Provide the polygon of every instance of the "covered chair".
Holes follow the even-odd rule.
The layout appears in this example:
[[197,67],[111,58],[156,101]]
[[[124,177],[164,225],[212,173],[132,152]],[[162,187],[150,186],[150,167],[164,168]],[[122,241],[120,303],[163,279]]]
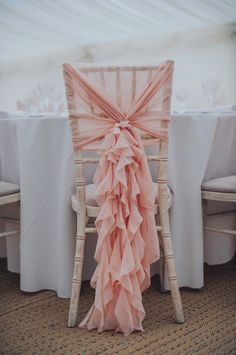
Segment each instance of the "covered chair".
[[[98,232],[98,240],[95,255],[98,265],[90,283],[96,290],[95,301],[87,316],[80,325],[89,329],[97,328],[99,332],[108,329],[114,329],[128,334],[135,330],[142,330],[142,321],[145,315],[141,293],[150,285],[150,264],[159,258],[159,239],[164,258],[161,268],[161,279],[163,283],[164,267],[166,267],[175,313],[176,322],[183,323],[184,319],[177,279],[171,239],[168,210],[171,204],[171,194],[167,184],[167,164],[168,130],[170,118],[170,106],[172,87],[173,61],[168,61],[158,66],[112,66],[106,67],[75,64],[64,64],[64,76],[73,144],[76,181],[76,193],[72,197],[72,206],[77,214],[76,246],[68,326],[73,327],[76,323],[79,297],[80,293],[86,234]],[[94,177],[94,185],[87,185],[85,179],[84,164],[99,164]],[[147,161],[153,161],[158,164],[157,183],[153,183]],[[146,156],[144,148],[147,144],[157,147],[156,155]],[[100,157],[84,157],[84,151],[99,151]],[[96,218],[95,225],[90,223]]]
[[212,232],[216,232],[236,236],[236,230],[227,229],[220,227],[222,228],[207,225],[206,222],[207,216],[211,216],[224,215],[232,213],[235,213],[235,209],[233,210],[223,212],[211,213],[209,214],[207,211],[207,201],[219,201],[223,202],[236,203],[236,175],[230,175],[232,176],[227,176],[209,180],[203,183],[201,188],[202,190],[203,212],[203,226],[204,230]]
[[[12,183],[0,181],[0,206],[9,205],[7,204],[15,203],[20,201],[20,189],[18,185]],[[14,235],[19,233],[19,231],[17,230],[10,230],[8,231],[0,232],[0,238],[2,237],[6,237]]]

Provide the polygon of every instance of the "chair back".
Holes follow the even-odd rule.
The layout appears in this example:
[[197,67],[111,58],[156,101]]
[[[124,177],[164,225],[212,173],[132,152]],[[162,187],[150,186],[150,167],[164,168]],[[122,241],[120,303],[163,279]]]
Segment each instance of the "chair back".
[[167,158],[168,138],[170,118],[170,109],[172,89],[173,61],[167,61],[157,66],[92,66],[88,64],[64,64],[64,77],[66,92],[68,111],[72,136],[73,146],[75,154],[76,174],[76,181],[78,182],[84,179],[83,163],[99,163],[98,156],[87,158],[80,152],[92,150],[97,152],[105,135],[115,126],[119,126],[121,122],[125,124],[128,122],[138,130],[143,141],[143,145],[153,145],[157,146],[158,155],[153,155],[148,157],[149,161],[159,161],[158,178],[159,182],[166,183],[167,179]]

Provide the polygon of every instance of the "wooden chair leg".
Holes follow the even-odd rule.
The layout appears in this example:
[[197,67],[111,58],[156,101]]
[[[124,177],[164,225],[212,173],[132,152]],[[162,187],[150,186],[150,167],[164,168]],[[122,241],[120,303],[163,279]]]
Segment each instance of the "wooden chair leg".
[[72,282],[72,287],[70,303],[68,322],[68,327],[74,327],[77,321],[78,307],[79,300],[82,280],[82,274],[84,258],[84,252],[85,240],[86,236],[85,233],[86,221],[84,217],[84,213],[80,213],[83,211],[79,211],[77,214],[77,225],[76,244],[76,248],[74,260],[74,268]]
[[207,204],[208,201],[204,199],[202,199],[202,218],[203,230],[202,228],[203,232],[203,238],[204,236],[204,229],[206,225],[207,215],[207,206],[208,202]]
[[175,318],[177,323],[184,323],[184,317],[181,299],[178,283],[175,264],[174,256],[171,238],[169,220],[169,214],[167,208],[166,211],[160,212],[162,232],[160,234],[162,241],[164,256],[164,262],[166,266],[169,283],[172,297],[173,304],[175,312]]
[[160,280],[161,292],[166,293],[167,291],[164,286],[165,270],[165,265],[164,254],[163,249],[162,240],[160,240],[160,256],[159,265],[160,271],[159,269],[160,275]]
[[[159,240],[160,253],[159,266],[160,284],[160,288],[161,292],[165,293],[168,292],[164,287],[165,268],[164,257],[162,241],[161,237]],[[155,216],[156,225],[159,226],[160,226],[159,214]]]

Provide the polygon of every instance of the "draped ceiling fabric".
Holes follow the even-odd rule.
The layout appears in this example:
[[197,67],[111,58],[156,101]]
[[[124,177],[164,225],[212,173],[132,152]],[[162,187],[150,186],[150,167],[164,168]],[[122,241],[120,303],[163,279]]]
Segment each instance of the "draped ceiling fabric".
[[94,305],[80,326],[86,326],[90,329],[97,328],[99,332],[111,329],[123,332],[126,336],[135,330],[143,330],[142,323],[145,313],[142,303],[142,293],[150,284],[150,264],[159,259],[159,247],[154,214],[155,198],[153,194],[153,184],[139,131],[168,142],[168,129],[161,126],[163,120],[170,122],[170,105],[172,84],[173,62],[168,61],[156,67],[121,67],[115,69],[111,67],[82,68],[69,64],[63,65],[74,151],[90,149],[93,142],[100,142],[100,162],[94,178],[96,188],[95,197],[101,209],[96,220],[96,225],[98,232],[98,240],[95,254],[95,258],[98,264],[90,284],[96,289]]
[[41,105],[41,110],[54,110],[53,105],[43,105],[49,101],[57,101],[56,108],[61,105],[63,94],[63,80],[60,65],[65,62],[97,62],[121,64],[155,64],[171,58],[175,61],[173,108],[207,107],[235,103],[236,78],[236,4],[235,0],[91,0],[39,0],[0,0],[0,110],[14,110],[18,109],[37,110]]
[[212,27],[236,22],[236,4],[234,0],[114,0],[72,0],[68,1],[62,0],[8,0],[0,0],[1,34],[0,42],[1,54],[1,64],[8,62],[30,59],[47,56],[60,51],[67,51],[76,47],[91,46],[138,39],[142,39],[193,30]]

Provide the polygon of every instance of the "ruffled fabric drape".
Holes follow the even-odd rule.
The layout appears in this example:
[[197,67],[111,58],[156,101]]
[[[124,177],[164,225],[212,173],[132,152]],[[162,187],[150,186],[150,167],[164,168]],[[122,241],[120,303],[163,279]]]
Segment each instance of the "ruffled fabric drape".
[[[73,78],[73,85],[67,89],[67,97],[74,99],[75,95],[70,96],[73,90],[87,105],[88,112],[80,113],[70,110],[70,119],[74,146],[75,150],[83,149],[96,142],[102,141],[100,148],[100,162],[94,178],[96,189],[96,199],[101,209],[96,221],[98,236],[95,258],[98,264],[91,281],[91,286],[96,289],[94,303],[84,320],[80,323],[80,327],[86,327],[90,330],[95,328],[100,332],[111,329],[122,332],[127,335],[136,330],[143,330],[142,323],[145,313],[142,303],[142,292],[150,285],[150,264],[159,258],[159,247],[154,214],[154,200],[153,185],[139,130],[143,131],[157,138],[168,140],[168,133],[157,124],[158,119],[169,119],[168,112],[155,112],[146,108],[169,100],[170,90],[163,91],[162,96],[152,103],[158,90],[171,80],[172,70],[172,62],[166,62],[151,78],[144,89],[125,113],[118,105],[96,89],[83,74],[77,71],[71,66],[65,66],[65,72]],[[89,129],[81,123],[94,121]],[[73,107],[72,101],[69,107]]]

